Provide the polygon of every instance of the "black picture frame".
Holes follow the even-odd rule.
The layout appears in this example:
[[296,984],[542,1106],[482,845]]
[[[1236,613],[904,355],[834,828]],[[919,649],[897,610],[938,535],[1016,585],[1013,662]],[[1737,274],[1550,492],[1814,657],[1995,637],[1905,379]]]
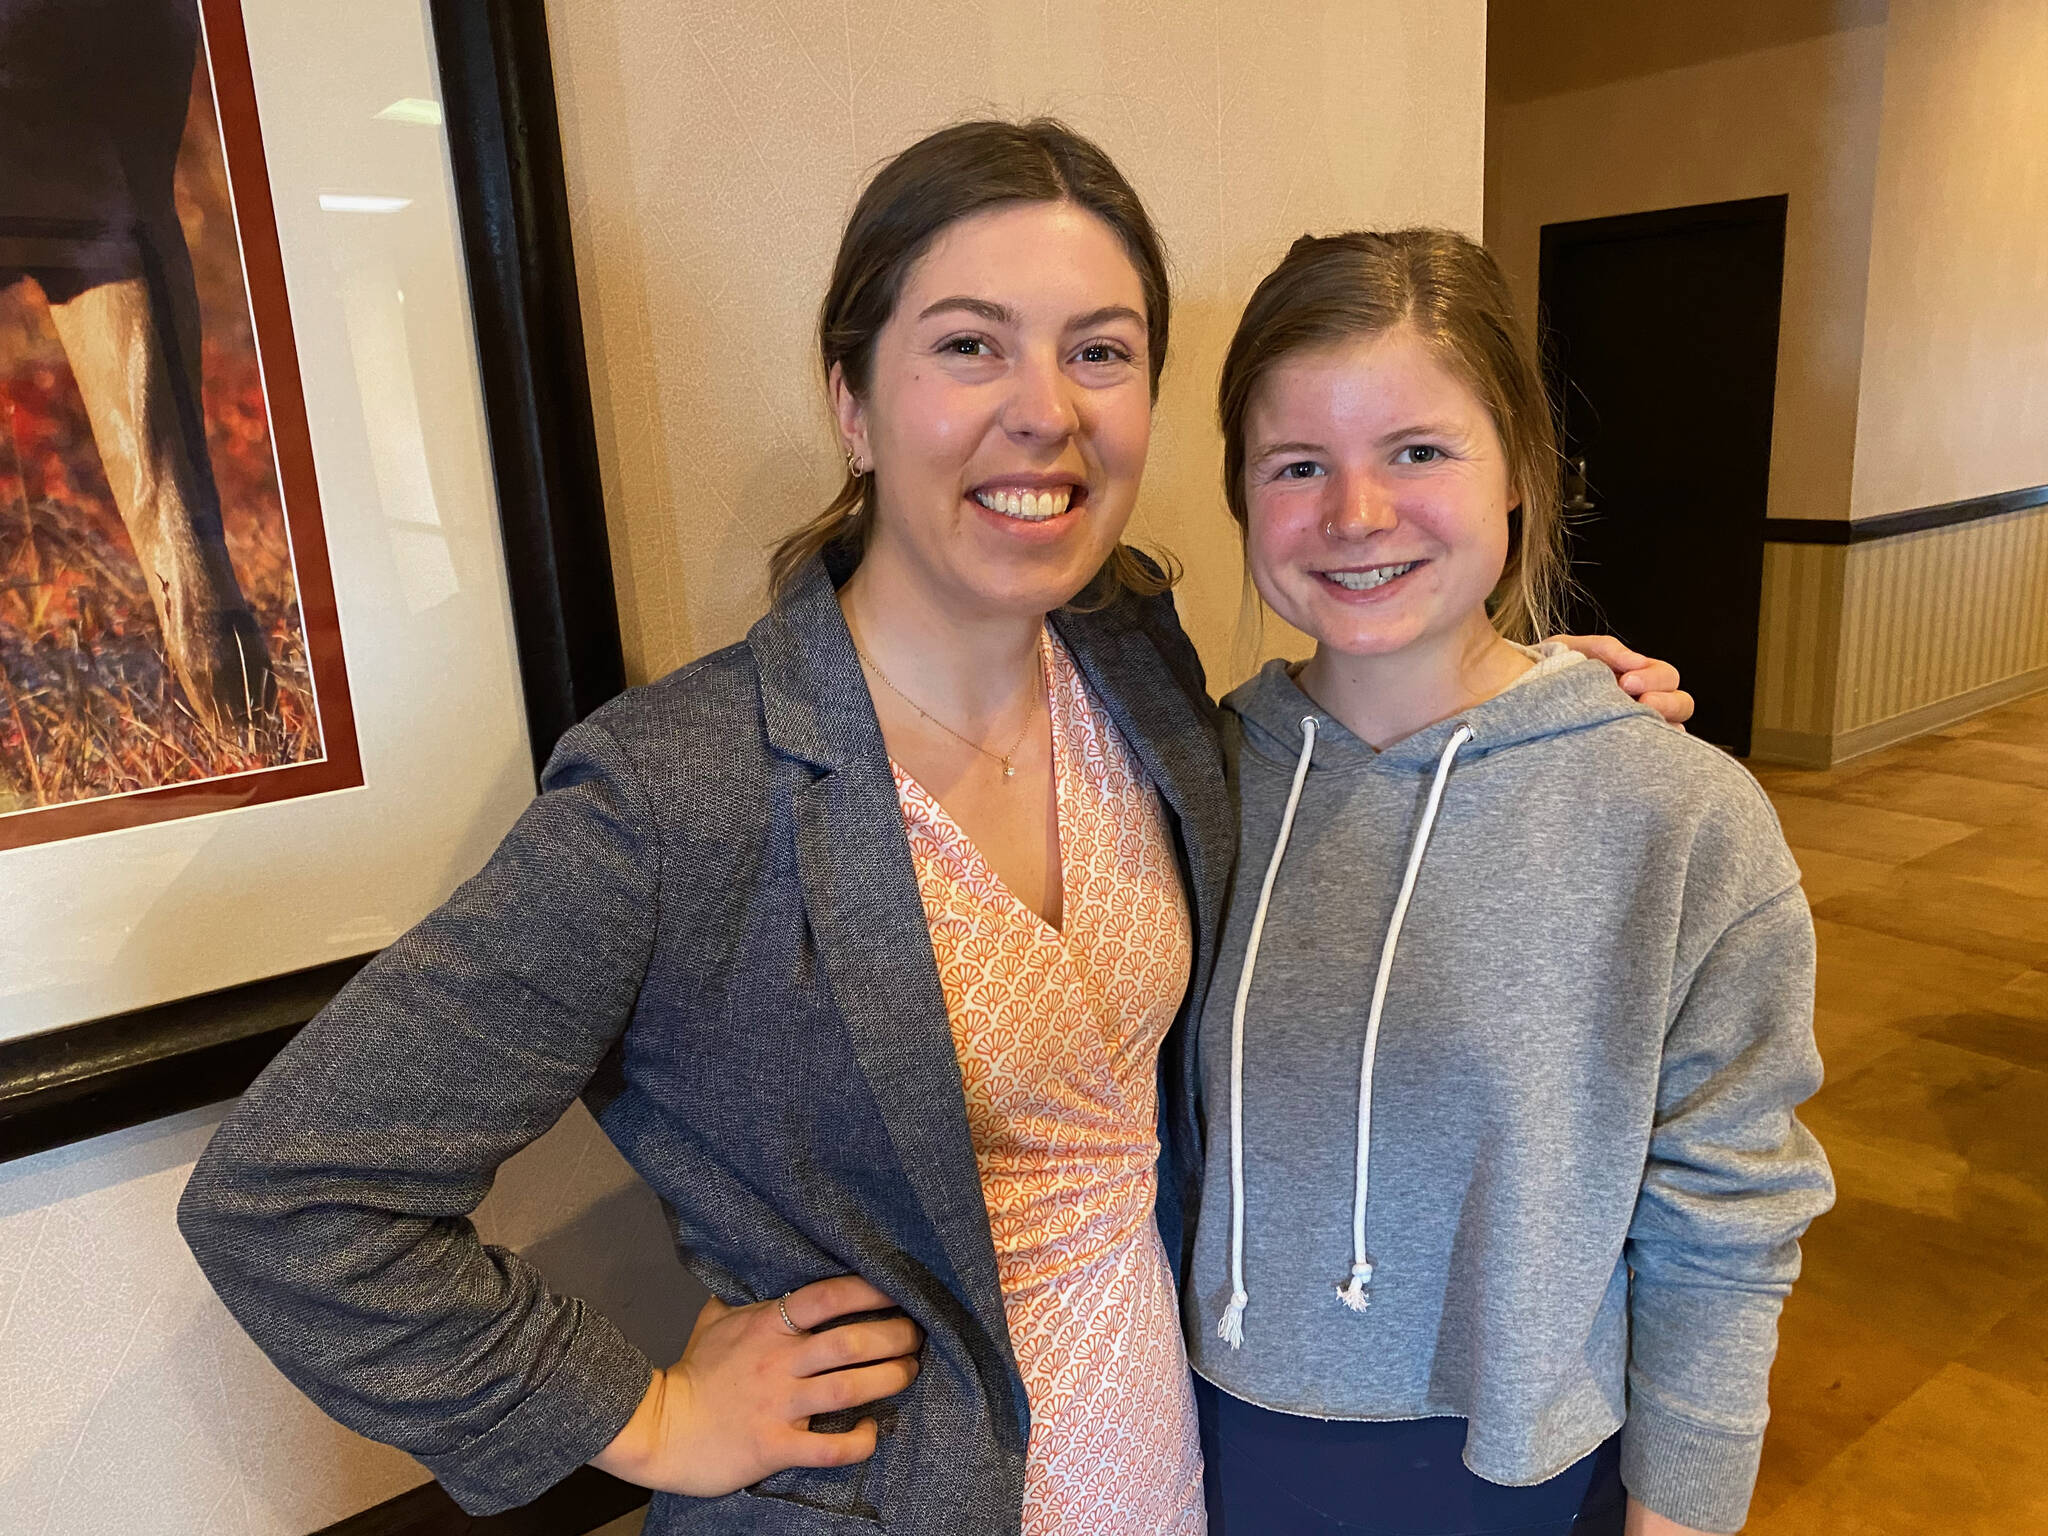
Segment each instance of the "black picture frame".
[[[550,56],[543,8],[510,0],[429,0],[470,295],[528,731],[537,774],[562,732],[626,685],[584,348]],[[18,1158],[236,1096],[370,956],[363,955],[0,1044],[0,1161]]]

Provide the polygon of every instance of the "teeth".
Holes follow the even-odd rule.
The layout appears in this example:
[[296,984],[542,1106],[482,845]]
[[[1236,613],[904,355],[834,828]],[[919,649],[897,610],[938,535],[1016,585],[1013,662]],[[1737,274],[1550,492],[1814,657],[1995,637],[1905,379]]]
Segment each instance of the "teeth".
[[1060,487],[1043,492],[991,490],[975,493],[975,499],[984,507],[1003,515],[1025,521],[1040,522],[1062,514],[1069,508],[1072,496],[1072,487]]
[[1379,567],[1366,571],[1333,571],[1324,573],[1329,579],[1350,591],[1366,591],[1382,586],[1413,569],[1418,562],[1410,562],[1405,564]]

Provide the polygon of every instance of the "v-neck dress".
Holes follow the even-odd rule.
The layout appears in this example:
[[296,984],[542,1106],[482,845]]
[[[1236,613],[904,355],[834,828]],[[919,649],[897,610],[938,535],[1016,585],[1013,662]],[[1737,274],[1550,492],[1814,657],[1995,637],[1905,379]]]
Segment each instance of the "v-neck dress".
[[1160,800],[1055,637],[1043,640],[1060,840],[1063,927],[1056,931],[1017,899],[933,796],[892,763],[964,1083],[969,1125],[992,1230],[1011,1339],[1032,1412],[1022,1520],[1023,1536],[1199,1536],[1205,1527],[1198,1431],[1172,1281],[1153,1216],[1158,1152],[1156,1054],[1181,1002],[1191,969],[1191,924]]

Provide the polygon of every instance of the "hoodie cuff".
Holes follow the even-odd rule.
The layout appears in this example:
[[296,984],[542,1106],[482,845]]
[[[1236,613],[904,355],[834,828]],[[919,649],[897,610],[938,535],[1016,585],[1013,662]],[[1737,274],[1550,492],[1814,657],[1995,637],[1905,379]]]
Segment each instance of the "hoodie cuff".
[[1621,1443],[1621,1477],[1627,1493],[1659,1515],[1702,1531],[1724,1533],[1738,1532],[1745,1522],[1756,1479],[1763,1436],[1705,1427],[1660,1407],[1632,1391]]
[[654,1370],[649,1361],[608,1319],[578,1302],[582,1317],[561,1360],[540,1386],[506,1417],[453,1452],[418,1458],[462,1509],[472,1515],[488,1515],[531,1502],[602,1451],[621,1432],[648,1392]]

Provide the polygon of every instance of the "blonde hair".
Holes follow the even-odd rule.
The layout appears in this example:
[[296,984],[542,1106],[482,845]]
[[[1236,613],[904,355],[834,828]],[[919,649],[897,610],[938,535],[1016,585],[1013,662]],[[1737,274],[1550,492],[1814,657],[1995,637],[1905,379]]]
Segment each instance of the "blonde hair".
[[[836,366],[853,395],[863,398],[869,388],[875,340],[891,318],[908,272],[944,229],[963,218],[1006,204],[1067,201],[1095,214],[1118,236],[1140,279],[1145,301],[1151,391],[1155,401],[1168,343],[1170,292],[1164,247],[1136,192],[1100,147],[1053,118],[1039,118],[1021,123],[985,119],[960,123],[927,136],[885,165],[866,186],[846,226],[819,317],[819,351],[827,381]],[[823,554],[851,567],[867,547],[875,516],[874,477],[849,467],[841,488],[823,510],[780,543],[770,556],[770,594],[778,598],[811,557]],[[1121,590],[1148,597],[1174,586],[1180,571],[1169,555],[1154,560],[1119,542],[1070,608],[1102,607]]]
[[1246,416],[1258,385],[1274,367],[1295,353],[1409,326],[1471,388],[1487,410],[1503,448],[1515,510],[1510,512],[1509,556],[1487,608],[1497,631],[1509,639],[1530,643],[1553,631],[1567,585],[1554,422],[1536,359],[1516,320],[1512,296],[1498,265],[1482,246],[1451,230],[1417,228],[1300,238],[1253,293],[1233,337],[1219,382],[1218,408],[1224,441],[1224,488],[1231,514],[1248,537],[1248,508],[1244,485]]

